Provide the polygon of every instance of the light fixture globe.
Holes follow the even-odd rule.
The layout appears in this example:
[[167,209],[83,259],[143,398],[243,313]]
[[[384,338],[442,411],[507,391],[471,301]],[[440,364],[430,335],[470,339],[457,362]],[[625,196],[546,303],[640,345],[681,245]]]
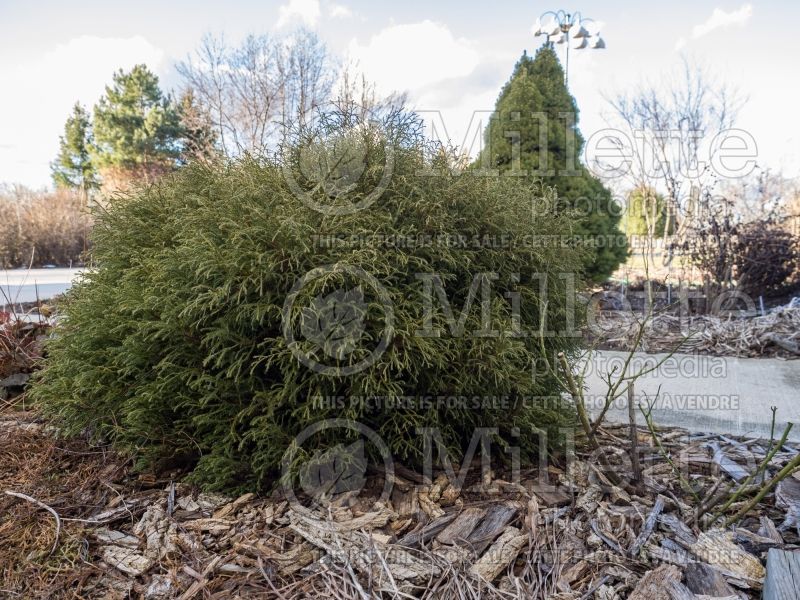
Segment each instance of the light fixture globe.
[[578,24],[577,27],[573,26],[574,33],[573,33],[572,37],[576,39],[591,37],[591,35],[587,29],[581,24]]
[[586,18],[579,12],[567,12],[563,10],[543,12],[535,23],[533,29],[534,36],[547,35],[546,46],[553,48],[556,43],[565,47],[564,76],[564,82],[568,87],[569,77],[570,50],[595,49],[606,49],[606,43],[600,36],[600,30],[603,26],[603,23],[590,18]]
[[576,40],[577,43],[573,44],[572,48],[577,50],[579,49],[583,49],[589,46],[589,42],[588,42],[587,38],[583,37]]
[[543,34],[550,36],[555,36],[561,34],[561,26],[556,20],[552,20],[542,25],[541,29]]

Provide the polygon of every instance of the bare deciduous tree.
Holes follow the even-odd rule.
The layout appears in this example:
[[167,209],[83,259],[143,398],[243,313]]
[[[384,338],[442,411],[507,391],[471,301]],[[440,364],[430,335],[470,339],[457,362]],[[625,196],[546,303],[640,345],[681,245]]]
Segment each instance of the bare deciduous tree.
[[[618,124],[626,131],[619,141],[620,147],[633,158],[623,180],[617,183],[637,188],[659,189],[664,191],[668,212],[662,231],[655,231],[652,219],[648,223],[648,237],[652,240],[659,236],[666,240],[668,228],[675,223],[678,239],[682,238],[695,220],[702,218],[704,203],[714,191],[719,179],[711,165],[720,148],[718,134],[732,128],[743,101],[734,89],[719,81],[702,68],[684,59],[680,74],[659,85],[648,83],[641,85],[636,92],[621,94],[609,100]],[[622,148],[626,138],[634,147]],[[665,258],[667,265],[673,256],[668,253]]]
[[721,194],[729,198],[733,202],[734,210],[741,220],[746,223],[765,218],[782,221],[790,217],[797,212],[792,203],[800,196],[800,181],[788,178],[779,172],[767,168],[755,170],[750,176],[735,180],[723,182],[721,189]]
[[222,152],[229,157],[245,152],[260,154],[276,146],[285,128],[293,123],[303,122],[311,111],[328,100],[337,69],[323,42],[312,31],[299,30],[288,36],[250,35],[237,47],[230,46],[222,36],[206,35],[193,55],[177,65],[177,70],[209,118]]
[[404,109],[408,102],[407,93],[393,92],[385,96],[378,93],[377,86],[362,73],[356,63],[350,63],[343,67],[333,102],[339,107],[359,107],[361,120],[366,121],[371,116],[379,116]]

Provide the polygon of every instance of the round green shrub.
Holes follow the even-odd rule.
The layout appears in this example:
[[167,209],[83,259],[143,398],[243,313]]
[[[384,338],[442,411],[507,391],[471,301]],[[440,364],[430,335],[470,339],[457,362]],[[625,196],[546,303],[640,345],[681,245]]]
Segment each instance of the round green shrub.
[[[497,437],[534,453],[540,440],[534,428],[553,428],[572,418],[570,410],[535,398],[559,396],[558,387],[542,365],[560,351],[573,352],[580,336],[571,329],[580,282],[570,282],[582,261],[581,251],[551,237],[571,235],[572,216],[546,209],[553,197],[520,177],[479,177],[467,171],[452,175],[445,154],[427,148],[413,119],[394,114],[378,126],[342,114],[295,138],[279,157],[259,160],[248,157],[217,167],[189,166],[168,178],[118,199],[98,215],[93,235],[93,269],[84,274],[65,300],[64,318],[48,348],[48,358],[31,395],[66,433],[87,433],[135,453],[140,467],[189,466],[194,479],[211,489],[264,487],[273,482],[291,440],[307,427],[326,418],[350,418],[376,430],[397,459],[412,465],[421,463],[423,451],[419,427],[437,427],[454,460],[468,447],[475,427],[498,427]],[[460,329],[454,332],[429,276],[438,274],[457,326],[475,276],[494,273],[486,303],[479,289]],[[351,440],[341,430],[316,435],[303,452],[320,451]],[[503,399],[489,404],[398,402],[401,398],[442,397]],[[486,310],[495,335],[482,334]],[[514,304],[519,306],[521,332],[514,320]]]

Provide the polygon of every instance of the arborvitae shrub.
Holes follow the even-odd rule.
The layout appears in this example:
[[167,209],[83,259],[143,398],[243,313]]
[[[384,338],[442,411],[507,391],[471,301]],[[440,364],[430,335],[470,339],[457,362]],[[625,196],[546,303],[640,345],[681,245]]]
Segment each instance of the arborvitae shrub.
[[[535,453],[540,440],[533,428],[551,428],[550,441],[557,441],[554,429],[572,418],[571,410],[534,399],[559,393],[543,365],[543,355],[573,351],[579,338],[571,329],[581,277],[571,280],[582,260],[580,252],[551,237],[571,234],[572,216],[548,210],[552,196],[522,178],[450,174],[441,153],[431,153],[419,137],[414,120],[391,115],[380,127],[340,115],[294,141],[278,159],[245,158],[219,167],[189,166],[168,178],[118,199],[98,217],[92,238],[95,267],[69,292],[63,321],[48,348],[49,355],[32,395],[66,433],[87,433],[135,453],[142,468],[186,463],[207,488],[260,488],[272,483],[291,440],[308,426],[327,418],[351,418],[378,431],[398,460],[419,465],[423,448],[417,427],[438,427],[454,461],[467,448],[475,427],[498,427],[497,438]],[[436,290],[427,302],[425,274],[439,274],[457,325],[476,274],[496,273],[486,307],[497,335],[482,335],[482,293],[478,290],[460,334],[454,335]],[[356,440],[354,432],[330,429],[303,444],[303,452],[317,451]],[[391,400],[423,396],[495,398],[492,404],[427,403],[403,404]],[[336,179],[314,187],[316,170],[332,170]],[[366,204],[383,180],[385,188],[371,205],[351,211],[352,204]],[[516,335],[512,315],[517,303],[524,335]],[[439,337],[423,336],[427,311]],[[394,313],[390,324],[383,309],[387,301]],[[349,375],[347,371],[364,360],[365,367]],[[354,401],[366,397],[383,399],[369,403]]]
[[584,254],[584,270],[588,279],[600,282],[608,278],[626,259],[628,252],[626,236],[618,229],[623,209],[615,202],[610,191],[581,161],[584,139],[577,126],[579,113],[577,105],[565,83],[564,72],[552,44],[546,44],[538,49],[534,58],[524,54],[517,63],[510,79],[502,89],[495,106],[495,114],[485,129],[485,145],[478,161],[481,167],[498,169],[501,175],[514,176],[521,171],[542,173],[544,185],[556,189],[561,207],[578,211],[583,216],[575,228],[575,235],[579,236],[589,251]]

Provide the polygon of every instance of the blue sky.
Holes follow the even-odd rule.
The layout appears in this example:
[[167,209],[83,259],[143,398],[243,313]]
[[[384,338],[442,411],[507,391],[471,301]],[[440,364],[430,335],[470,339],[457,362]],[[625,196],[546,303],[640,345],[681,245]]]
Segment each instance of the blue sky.
[[543,11],[560,8],[573,9],[602,23],[607,50],[571,54],[570,86],[581,110],[580,126],[585,136],[606,126],[606,97],[646,79],[657,83],[679,64],[682,53],[703,64],[718,77],[736,86],[750,99],[740,113],[739,126],[751,132],[758,144],[759,164],[800,176],[800,119],[796,117],[798,90],[796,61],[800,58],[800,3],[789,1],[704,0],[651,3],[616,0],[562,6],[540,1],[440,2],[413,0],[385,3],[356,0],[314,0],[131,2],[14,2],[0,1],[0,182],[17,182],[36,187],[49,185],[49,162],[54,157],[63,123],[76,99],[90,106],[96,101],[115,69],[143,62],[157,72],[168,89],[180,85],[173,66],[195,47],[204,32],[223,32],[233,42],[248,33],[275,32],[301,24],[315,28],[342,60],[357,58],[363,70],[385,90],[408,90],[415,109],[441,111],[453,140],[460,144],[473,111],[489,110],[523,48],[532,53],[541,42],[530,33],[533,22]]

